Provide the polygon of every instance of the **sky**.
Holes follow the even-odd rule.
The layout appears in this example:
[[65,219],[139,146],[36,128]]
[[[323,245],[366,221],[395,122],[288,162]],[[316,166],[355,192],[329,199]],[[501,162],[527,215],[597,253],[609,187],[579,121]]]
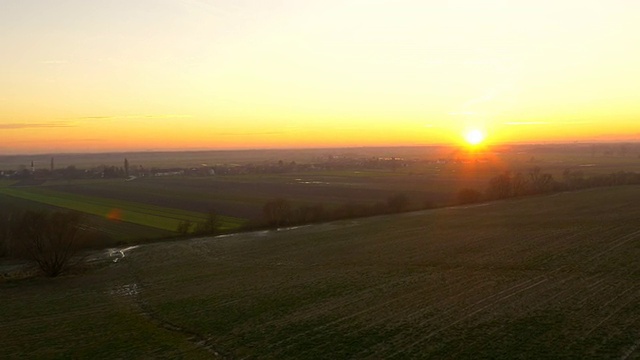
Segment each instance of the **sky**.
[[0,0],[0,153],[85,152],[147,150],[281,148],[364,146],[404,146],[460,143],[468,131],[483,131],[489,143],[545,142],[640,141],[640,0],[392,0],[106,0]]

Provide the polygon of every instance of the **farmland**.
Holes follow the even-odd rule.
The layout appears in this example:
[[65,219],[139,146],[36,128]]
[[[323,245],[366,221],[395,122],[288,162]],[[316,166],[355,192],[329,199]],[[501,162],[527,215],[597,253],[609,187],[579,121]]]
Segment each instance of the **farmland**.
[[4,335],[0,340],[4,352],[17,358],[50,357],[132,358],[147,357],[221,358],[409,358],[637,358],[640,354],[640,307],[640,263],[639,186],[626,186],[534,197],[355,220],[348,220],[286,229],[150,244],[130,250],[117,263],[106,259],[83,275],[50,280],[38,279],[0,284],[0,329]]
[[[98,218],[105,219],[115,212],[117,219],[109,224],[111,228],[117,228],[121,224],[135,224],[150,232],[136,231],[143,239],[172,235],[181,221],[189,220],[194,223],[200,221],[210,212],[214,212],[220,216],[222,230],[235,230],[248,221],[260,224],[263,214],[262,210],[265,203],[275,198],[288,198],[294,205],[321,204],[330,210],[349,203],[370,205],[376,202],[383,202],[395,194],[404,193],[411,197],[414,206],[421,206],[425,203],[446,203],[451,201],[457,184],[449,181],[449,176],[433,175],[410,175],[402,172],[376,171],[352,171],[330,172],[326,171],[321,173],[298,173],[257,176],[251,175],[204,177],[173,176],[169,177],[147,177],[129,181],[118,179],[95,179],[64,181],[48,181],[37,185],[0,187],[0,193],[4,199],[13,198],[12,203],[22,199],[21,208],[40,209],[45,205],[52,209],[56,207],[84,212]],[[123,236],[116,236],[119,241]]]
[[[102,215],[87,215],[90,225],[100,230],[104,236],[95,246],[112,246],[119,243],[139,242],[151,239],[165,238],[166,237],[173,236],[174,232],[140,225],[129,222],[115,221],[107,218]],[[18,197],[6,195],[7,189],[0,189],[0,204],[2,204],[2,209],[27,209],[37,211],[54,211],[62,209],[57,206],[49,205],[39,201],[33,201]]]
[[448,177],[437,176],[412,175],[379,171],[359,172],[346,172],[303,173],[283,174],[268,176],[245,175],[210,177],[177,177],[143,178],[128,182],[118,181],[99,181],[65,184],[50,184],[47,188],[74,196],[91,196],[137,202],[189,211],[206,212],[212,209],[221,214],[258,221],[262,215],[262,206],[272,198],[283,197],[299,204],[321,203],[333,207],[349,202],[370,204],[379,201],[383,201],[396,193],[403,192],[411,195],[417,202],[431,200],[442,202],[450,201],[455,190],[455,184],[447,182]]
[[[128,201],[57,192],[45,187],[33,187],[27,188],[13,187],[0,188],[0,194],[6,195],[35,202],[77,211],[107,218],[112,216],[116,220],[168,231],[174,231],[181,220],[197,221],[204,220],[204,214],[137,203]],[[240,225],[240,220],[227,217],[221,219],[223,229],[235,228]]]
[[[132,168],[141,169],[156,166],[181,166],[201,168],[205,163],[218,165],[210,167],[229,172],[213,176],[149,176],[149,171],[129,182],[122,178],[102,178],[104,167],[93,168],[96,175],[65,179],[63,173],[45,175],[51,155],[0,157],[2,167],[13,166],[25,172],[30,161],[34,161],[34,167],[45,174],[39,180],[37,171],[29,181],[0,180],[0,200],[26,209],[62,208],[80,211],[90,215],[114,241],[131,242],[137,238],[152,239],[175,235],[179,223],[185,221],[196,223],[212,212],[220,215],[222,230],[235,230],[248,223],[263,224],[263,205],[276,198],[286,198],[294,207],[319,205],[328,213],[338,213],[342,207],[369,207],[386,202],[395,195],[402,194],[409,200],[408,210],[449,205],[456,202],[456,195],[461,189],[468,188],[484,192],[490,178],[505,171],[528,173],[533,167],[540,167],[561,181],[566,170],[586,177],[618,171],[640,171],[637,155],[638,146],[633,144],[589,145],[520,146],[497,148],[471,155],[459,149],[442,147],[291,150],[110,154],[62,154],[55,157],[57,167],[87,166],[86,170],[74,170],[75,175],[84,174],[98,164],[121,165],[124,157],[129,156]],[[394,166],[387,160],[378,161],[374,159],[402,159]],[[281,164],[293,164],[297,161],[304,166],[286,168]],[[249,169],[246,173],[236,169]]]

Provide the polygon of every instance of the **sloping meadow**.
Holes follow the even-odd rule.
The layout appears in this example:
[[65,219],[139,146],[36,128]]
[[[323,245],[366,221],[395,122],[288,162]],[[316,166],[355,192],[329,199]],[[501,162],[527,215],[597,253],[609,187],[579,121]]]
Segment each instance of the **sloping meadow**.
[[126,252],[127,256],[81,275],[50,280],[39,279],[0,284],[0,327],[3,352],[13,358],[53,357],[132,358],[138,357],[231,358],[494,358],[621,358],[638,355],[640,324],[640,264],[635,260],[640,256],[639,187],[618,187],[354,220],[349,220],[302,227],[144,245]]

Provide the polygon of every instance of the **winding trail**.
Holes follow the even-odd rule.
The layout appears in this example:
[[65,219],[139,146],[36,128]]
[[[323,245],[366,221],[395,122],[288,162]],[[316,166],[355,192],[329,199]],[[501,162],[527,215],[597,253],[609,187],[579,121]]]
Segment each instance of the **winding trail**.
[[[211,354],[217,359],[235,359],[232,355],[222,351],[213,343],[212,338],[205,337],[204,335],[181,326],[162,318],[158,312],[153,309],[149,302],[141,298],[140,294],[144,291],[145,284],[135,271],[131,261],[124,262],[129,270],[128,272],[132,279],[135,286],[135,291],[127,293],[127,298],[131,299],[141,312],[139,313],[150,322],[158,327],[182,336],[187,341],[193,344],[197,347],[205,350]],[[138,247],[139,246],[131,246],[123,249],[114,249],[109,251],[109,256],[120,254],[121,256],[113,260],[114,264],[125,257],[125,253]]]

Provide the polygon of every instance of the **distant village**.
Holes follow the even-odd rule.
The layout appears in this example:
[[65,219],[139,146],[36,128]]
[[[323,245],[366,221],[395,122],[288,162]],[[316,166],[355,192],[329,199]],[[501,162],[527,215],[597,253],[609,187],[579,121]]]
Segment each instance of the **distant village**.
[[197,166],[161,168],[155,167],[148,167],[138,164],[130,164],[128,159],[124,157],[122,166],[113,166],[101,165],[84,169],[80,169],[73,165],[59,168],[55,166],[55,158],[51,158],[48,164],[31,162],[27,165],[22,165],[17,169],[0,170],[0,177],[22,181],[88,179],[106,179],[121,178],[129,181],[141,177],[182,176],[199,176],[197,177],[225,175],[266,174],[289,173],[310,171],[376,169],[382,169],[395,170],[421,163],[442,164],[477,162],[485,162],[489,161],[483,158],[470,160],[466,158],[442,158],[430,160],[420,159],[406,159],[398,157],[370,157],[366,158],[341,155],[329,155],[309,163],[286,162],[281,160],[277,161],[241,164],[221,164],[213,165],[201,164]]

